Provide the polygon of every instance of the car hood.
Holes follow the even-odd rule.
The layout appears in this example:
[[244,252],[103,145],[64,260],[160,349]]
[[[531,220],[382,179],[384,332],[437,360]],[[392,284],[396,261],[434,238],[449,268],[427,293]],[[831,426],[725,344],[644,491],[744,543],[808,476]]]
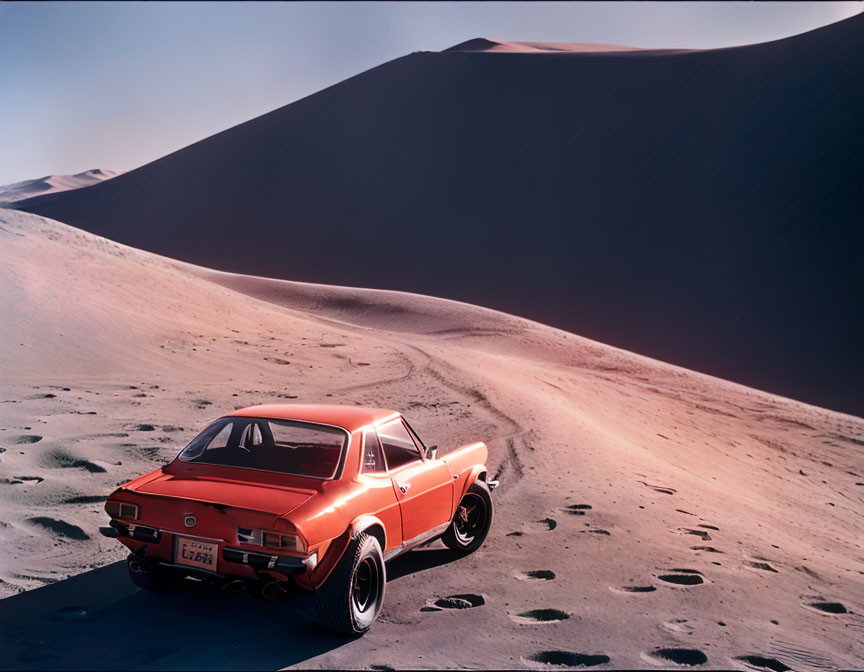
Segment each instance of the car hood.
[[293,510],[315,495],[317,491],[270,484],[252,483],[219,478],[199,477],[179,477],[175,475],[162,473],[154,478],[128,484],[126,488],[140,494],[190,500],[281,515]]

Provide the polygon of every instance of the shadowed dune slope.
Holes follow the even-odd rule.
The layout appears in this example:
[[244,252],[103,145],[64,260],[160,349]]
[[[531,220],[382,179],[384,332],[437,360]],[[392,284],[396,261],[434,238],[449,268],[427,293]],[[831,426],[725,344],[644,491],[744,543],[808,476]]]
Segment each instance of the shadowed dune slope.
[[[569,667],[608,662],[613,669],[653,668],[679,660],[703,660],[705,669],[742,668],[741,657],[806,672],[862,668],[862,548],[864,420],[774,396],[617,349],[547,326],[467,304],[398,292],[338,288],[215,272],[137,250],[35,215],[0,209],[0,411],[0,643],[0,669],[311,669],[514,669],[564,661]],[[128,582],[122,546],[99,535],[105,497],[120,483],[165,464],[213,418],[240,407],[267,402],[348,404],[400,409],[425,440],[446,452],[480,438],[489,445],[489,471],[497,480],[494,523],[482,549],[458,559],[439,542],[389,563],[385,608],[369,634],[355,641],[322,633],[308,595],[268,603],[191,582],[174,594],[148,595]]]
[[78,191],[38,197],[17,206],[140,248],[222,270],[319,283],[397,289],[452,298],[520,315],[653,357],[838,410],[864,414],[860,383],[864,372],[861,250],[864,201],[859,172],[864,152],[864,15],[773,43],[706,51],[563,52],[544,50],[489,49],[409,54],[104,183]]

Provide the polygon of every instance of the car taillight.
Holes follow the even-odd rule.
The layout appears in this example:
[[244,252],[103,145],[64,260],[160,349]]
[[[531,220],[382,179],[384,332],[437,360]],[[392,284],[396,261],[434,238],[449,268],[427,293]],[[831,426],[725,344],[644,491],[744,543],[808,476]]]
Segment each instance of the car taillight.
[[139,513],[139,509],[138,505],[117,501],[107,501],[105,507],[106,512],[113,518],[121,518],[137,520]]
[[298,536],[293,535],[267,531],[262,531],[262,545],[265,547],[285,551],[303,551],[305,550],[302,542]]

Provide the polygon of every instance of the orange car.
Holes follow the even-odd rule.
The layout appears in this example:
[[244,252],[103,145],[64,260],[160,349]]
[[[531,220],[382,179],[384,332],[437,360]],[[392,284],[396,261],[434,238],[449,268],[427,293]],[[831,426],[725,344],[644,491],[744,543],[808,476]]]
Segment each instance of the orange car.
[[320,621],[330,631],[358,635],[369,629],[382,605],[386,580],[385,560],[440,537],[449,548],[468,554],[483,544],[494,514],[489,491],[498,483],[487,479],[487,447],[479,441],[438,457],[436,446],[426,447],[399,412],[380,409],[316,405],[269,405],[240,409],[215,421],[190,442],[170,464],[126,483],[111,494],[104,506],[112,521],[99,531],[129,547],[128,567],[133,583],[146,590],[165,591],[189,575],[215,580],[231,592],[250,586],[269,599],[283,594],[289,581],[313,592]]

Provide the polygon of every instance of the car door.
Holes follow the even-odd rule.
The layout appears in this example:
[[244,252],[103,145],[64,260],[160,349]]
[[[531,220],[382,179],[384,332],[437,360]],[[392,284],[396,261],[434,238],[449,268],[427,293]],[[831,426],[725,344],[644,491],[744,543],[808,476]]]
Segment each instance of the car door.
[[399,503],[402,520],[402,534],[404,542],[409,543],[436,528],[450,522],[453,494],[453,479],[446,464],[439,460],[426,460],[400,417],[376,427]]
[[389,476],[381,445],[374,429],[367,429],[363,436],[363,449],[359,479],[365,486],[365,498],[367,509],[378,517],[385,526],[386,544],[385,552],[402,546],[402,532],[401,511],[392,480]]

